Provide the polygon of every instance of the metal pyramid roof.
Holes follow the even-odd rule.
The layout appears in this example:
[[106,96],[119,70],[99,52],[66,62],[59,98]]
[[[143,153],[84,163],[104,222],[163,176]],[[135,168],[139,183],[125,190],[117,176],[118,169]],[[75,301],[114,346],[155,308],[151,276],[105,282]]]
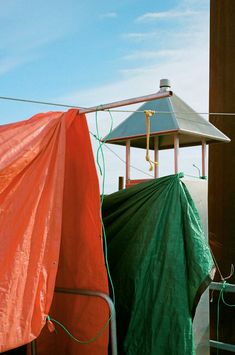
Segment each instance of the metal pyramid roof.
[[[167,149],[173,147],[173,135],[178,133],[179,137],[180,146],[187,146],[200,145],[203,139],[205,139],[207,143],[220,141],[229,143],[230,139],[208,121],[198,114],[182,100],[177,95],[173,94],[171,97],[147,102],[142,105],[138,108],[138,111],[151,110],[158,112],[151,117],[151,130],[150,149],[154,149],[153,139],[154,135],[159,137],[159,149]],[[135,147],[144,148],[146,147],[146,124],[144,112],[135,112],[113,130],[111,134],[105,138],[106,142],[116,144],[125,145],[127,140],[131,140],[131,146]]]

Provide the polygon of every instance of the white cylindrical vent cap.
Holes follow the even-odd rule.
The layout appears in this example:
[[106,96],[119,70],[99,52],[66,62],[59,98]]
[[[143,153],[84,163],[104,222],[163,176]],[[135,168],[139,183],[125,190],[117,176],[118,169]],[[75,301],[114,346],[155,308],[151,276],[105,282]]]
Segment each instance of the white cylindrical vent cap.
[[166,89],[171,87],[171,84],[169,79],[161,79],[160,82],[160,89],[165,89],[166,91]]

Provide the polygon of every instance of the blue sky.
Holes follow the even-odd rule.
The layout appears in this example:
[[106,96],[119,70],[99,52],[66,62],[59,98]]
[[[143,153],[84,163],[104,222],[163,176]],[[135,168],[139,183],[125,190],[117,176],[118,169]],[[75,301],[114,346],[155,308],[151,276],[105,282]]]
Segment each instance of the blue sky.
[[[209,0],[168,0],[164,1],[114,0],[105,1],[52,0],[48,1],[10,0],[1,3],[0,20],[1,25],[0,38],[0,96],[8,96],[59,102],[84,106],[95,105],[135,96],[148,94],[158,90],[159,80],[164,77],[171,79],[172,89],[196,110],[207,111],[208,103],[208,40],[209,18]],[[38,112],[43,112],[58,109],[53,107],[0,101],[0,124],[27,118]],[[101,127],[105,135],[106,117],[101,114]],[[115,125],[127,116],[115,115]],[[88,119],[90,127],[94,128],[92,114]]]

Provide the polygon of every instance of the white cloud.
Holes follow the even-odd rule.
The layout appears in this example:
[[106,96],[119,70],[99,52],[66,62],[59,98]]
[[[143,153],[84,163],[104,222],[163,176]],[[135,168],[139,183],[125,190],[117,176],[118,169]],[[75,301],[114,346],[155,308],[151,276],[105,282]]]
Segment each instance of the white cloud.
[[22,62],[17,60],[13,60],[12,58],[10,59],[6,58],[2,60],[0,60],[0,75],[2,75],[10,71],[14,68],[20,65],[21,65]]
[[202,32],[202,29],[195,28],[195,30],[193,31],[188,31],[190,32],[184,30],[185,26],[182,27],[182,32],[176,32],[171,30],[171,29],[162,31],[164,30],[155,31],[151,32],[152,31],[146,32],[137,32],[123,33],[121,36],[122,39],[125,40],[138,43],[144,42],[151,41],[151,46],[153,46],[153,40],[157,40],[156,44],[163,43],[161,42],[167,43],[168,47],[170,43],[178,44],[178,41],[182,42],[183,41],[189,41],[192,43],[193,41],[198,39],[199,33],[200,32]]
[[[207,41],[203,44],[187,51],[187,48],[179,61],[175,61],[172,56],[167,63],[163,63],[151,67],[133,68],[126,73],[126,77],[117,82],[83,91],[72,93],[60,100],[64,102],[77,103],[83,106],[93,106],[106,103],[133,97],[150,94],[159,90],[159,82],[161,78],[168,78],[171,80],[172,90],[197,111],[207,112],[208,108],[208,56]],[[109,193],[117,189],[118,180],[118,176],[123,176],[125,172],[125,165],[109,151],[104,148],[106,164],[106,188],[105,192]],[[188,154],[185,150],[180,156],[180,166],[181,170],[189,174],[196,175],[192,163],[200,164],[200,149],[195,149]],[[163,152],[160,157],[160,174],[163,175],[173,173],[173,153]],[[131,163],[145,172],[149,173],[144,157],[144,150],[133,149],[131,153]],[[98,117],[101,135],[104,136],[108,133],[109,128],[109,113],[99,112]],[[131,113],[119,113],[113,112],[114,126],[119,124]],[[89,129],[95,133],[95,114],[87,114]],[[125,147],[111,146],[112,149],[125,160]],[[132,178],[143,178],[146,176],[132,169],[131,174]],[[139,105],[126,107],[127,110],[135,110]],[[97,148],[97,144],[92,138],[94,150],[95,152]],[[121,109],[125,110],[125,106]]]
[[[126,76],[129,72],[130,75],[137,74],[138,71],[144,70],[152,67],[155,61],[156,66],[163,62],[167,63],[171,60],[177,61],[180,59],[184,60],[185,55],[192,52],[196,47],[200,50],[200,46],[208,45],[208,12],[200,12],[200,17],[196,16],[189,19],[186,17],[181,21],[180,26],[175,27],[176,22],[172,19],[172,25],[163,28],[157,24],[154,25],[157,30],[153,30],[153,26],[151,26],[151,30],[148,32],[146,27],[144,32],[133,32],[122,34],[121,39],[133,42],[131,49],[135,43],[135,51],[127,49],[127,52],[120,59],[132,61],[131,68],[123,68],[119,71]],[[181,14],[194,14],[199,12],[193,10],[189,11],[185,9],[181,11],[172,10],[167,12],[157,13],[148,13],[138,18],[164,17],[171,16],[178,16]],[[140,66],[140,61],[142,62]]]
[[154,59],[166,57],[166,58],[174,56],[175,57],[181,54],[182,54],[182,50],[174,49],[170,50],[164,49],[165,50],[147,51],[137,51],[129,54],[122,57],[122,59],[129,60],[139,60]]
[[171,11],[159,12],[153,12],[145,13],[144,15],[140,16],[135,20],[138,22],[146,22],[153,21],[161,19],[165,19],[178,18],[192,16],[198,15],[201,13],[197,11],[184,10],[182,11],[173,10],[169,10]]
[[156,32],[145,32],[147,33],[139,32],[134,32],[132,33],[125,33],[120,36],[124,39],[138,41],[144,41],[144,40],[153,38],[160,35]]
[[106,12],[108,13],[101,14],[100,17],[102,19],[106,19],[117,18],[117,13],[115,12]]
[[35,60],[36,57],[35,56],[31,54],[31,55],[24,56],[10,57],[5,57],[2,59],[0,59],[0,75],[3,75],[11,71],[20,66]]
[[[161,78],[167,78],[171,80],[172,90],[197,111],[204,112],[208,111],[208,68],[209,64],[208,51],[208,12],[199,17],[194,17],[175,34],[169,27],[169,32],[162,33],[158,36],[162,38],[162,46],[158,49],[158,42],[155,47],[151,42],[149,47],[145,46],[143,52],[140,48],[126,54],[123,59],[132,61],[130,68],[124,67],[120,69],[120,78],[117,82],[110,80],[109,84],[75,92],[69,93],[53,100],[88,107],[138,96],[150,94],[159,90],[159,82]],[[117,190],[118,176],[123,176],[125,172],[125,165],[109,151],[104,148],[106,163],[106,194]],[[196,175],[192,163],[200,164],[200,149],[192,149],[189,154],[185,149],[180,156],[180,168],[187,174]],[[173,153],[162,152],[160,156],[160,175],[173,173]],[[131,154],[131,164],[149,173],[144,157],[144,150],[132,149]],[[108,133],[109,118],[108,113],[101,112],[97,113],[102,137]],[[157,35],[157,30],[148,33],[140,32],[125,34],[123,38],[138,40]],[[121,113],[113,112],[114,127],[121,123],[130,113]],[[95,114],[87,114],[89,130],[95,132]],[[197,13],[195,11],[171,11],[169,16],[176,17],[183,13],[183,17]],[[121,157],[125,160],[125,147],[111,146]],[[131,178],[144,178],[143,174],[131,170]],[[132,106],[121,109],[133,110],[137,109],[139,105]],[[97,147],[97,143],[92,139],[94,151]],[[139,64],[138,60],[147,59],[144,63]],[[160,16],[167,19],[168,12]]]
[[39,58],[40,56],[45,55],[44,46],[50,43],[52,43],[65,37],[77,30],[84,19],[80,19],[74,26],[75,21],[71,21],[69,16],[72,11],[68,6],[64,6],[62,11],[59,6],[55,8],[53,5],[45,2],[41,4],[36,5],[32,2],[26,1],[27,0],[19,1],[14,0],[11,2],[5,2],[1,8],[0,17],[1,21],[0,42],[1,65],[0,74],[3,74],[21,65]]
[[47,30],[35,31],[30,32],[27,28],[21,27],[18,31],[14,32],[9,32],[7,36],[3,38],[3,34],[0,35],[0,49],[2,54],[0,60],[0,76],[15,69],[23,65],[34,61],[45,55],[45,54],[42,50],[44,46],[55,41],[63,36],[59,31],[54,31],[50,33],[43,33]]

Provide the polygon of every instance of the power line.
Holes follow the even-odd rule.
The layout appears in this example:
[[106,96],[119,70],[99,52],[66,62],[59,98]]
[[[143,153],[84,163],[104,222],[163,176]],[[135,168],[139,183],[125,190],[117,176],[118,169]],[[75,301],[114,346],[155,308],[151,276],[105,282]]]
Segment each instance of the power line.
[[[123,159],[115,152],[104,142],[101,143],[109,150],[121,161],[126,165],[126,163],[124,159]],[[153,176],[138,168],[132,165],[130,165],[130,167],[146,175],[151,177],[152,179],[153,177]],[[89,132],[96,140],[100,141],[99,139],[93,132],[89,131]]]
[[[74,108],[79,110],[79,108],[85,109],[86,108],[76,105],[72,105],[61,103],[42,101],[27,99],[11,97],[0,96],[0,100],[13,101],[27,103],[45,105],[49,106],[53,106],[69,108]],[[166,111],[159,111],[155,110],[154,113],[159,114],[167,114],[172,113],[176,114],[195,115],[195,114],[202,115],[207,115],[228,116],[235,116],[235,112],[194,112]],[[126,110],[118,109],[112,109],[110,110],[104,110],[104,112],[107,111],[121,113],[144,113],[144,110],[130,110],[124,109]],[[99,107],[98,105],[97,108]]]
[[[151,110],[156,114],[168,114],[172,113],[177,114],[194,115],[198,114],[199,115],[220,115],[231,116],[235,116],[235,113],[221,112],[196,112],[178,111],[165,111]],[[111,112],[124,113],[145,113],[145,110],[131,110],[113,109],[108,110]],[[183,117],[182,119],[184,119]]]
[[[19,98],[9,97],[0,96],[0,99],[4,100],[13,101],[28,103],[39,104],[43,105],[54,106],[70,108],[75,108],[79,109],[79,108],[78,106],[65,104],[59,103],[53,103],[49,102],[41,101],[26,99]],[[79,107],[81,108],[85,108],[83,107]]]
[[[126,164],[125,160],[123,159],[115,152],[108,146],[105,144],[104,146],[109,150],[121,161],[125,164]],[[153,176],[138,168],[132,165],[130,165],[130,167],[137,171],[138,171],[146,175],[151,177],[152,179],[153,177]]]

